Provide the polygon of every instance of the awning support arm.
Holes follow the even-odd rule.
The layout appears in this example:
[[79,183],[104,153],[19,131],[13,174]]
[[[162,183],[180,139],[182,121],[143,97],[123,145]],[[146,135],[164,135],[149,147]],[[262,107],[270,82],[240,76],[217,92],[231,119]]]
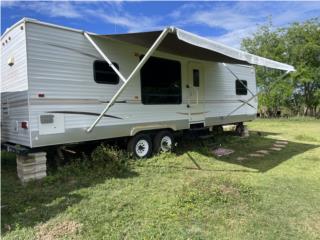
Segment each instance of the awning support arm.
[[[149,49],[142,59],[137,65],[131,73],[127,79],[126,78],[123,84],[115,94],[105,108],[94,122],[86,131],[87,133],[91,132],[96,125],[97,125],[104,115],[110,108],[112,106],[119,96],[123,91],[130,81],[135,75],[143,66],[146,62],[151,56],[163,40],[167,35],[170,32],[174,31],[174,29],[170,27],[166,28],[165,28],[153,44]],[[100,48],[96,45],[97,49],[99,53],[104,55]],[[90,41],[89,38],[90,43],[94,44],[96,43]],[[106,56],[106,59],[108,59]]]
[[125,78],[120,72],[114,65],[112,62],[104,53],[93,40],[88,33],[84,32],[84,35],[87,39],[99,53],[103,58],[116,73],[123,82],[126,82],[126,80]]
[[239,80],[239,81],[243,87],[244,87],[249,91],[252,96],[254,96],[254,95],[250,89],[242,82],[243,81],[239,79],[235,73],[234,75],[234,72],[226,65],[228,64],[223,63],[223,66],[237,79],[235,80]]
[[[247,104],[253,99],[261,93],[262,92],[257,92],[254,96],[253,94],[251,98],[250,98],[246,101],[245,101],[240,105],[229,113],[226,117],[230,116],[232,114],[242,107]],[[280,79],[284,78],[284,77],[292,71],[288,70],[284,73],[284,74],[280,76]],[[274,85],[271,85],[271,89],[273,86]]]
[[240,105],[233,110],[226,116],[223,118],[227,118],[228,117],[242,107],[247,104],[259,94],[255,94],[257,95],[254,95],[246,101],[245,101]]

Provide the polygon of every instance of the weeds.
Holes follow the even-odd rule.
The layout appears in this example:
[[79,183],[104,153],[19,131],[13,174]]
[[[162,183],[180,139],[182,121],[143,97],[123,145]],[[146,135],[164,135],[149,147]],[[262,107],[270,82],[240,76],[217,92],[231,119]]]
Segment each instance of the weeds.
[[123,174],[127,173],[130,169],[129,159],[127,154],[123,151],[113,146],[101,144],[91,153],[91,157],[83,153],[81,157],[73,160],[64,166],[58,169],[58,175],[67,176],[80,176],[83,172],[87,171],[91,171],[98,175],[102,175],[105,177],[119,177]]
[[99,167],[103,168],[105,174],[112,176],[119,176],[124,173],[128,171],[130,167],[129,162],[129,157],[127,153],[112,146],[104,145],[102,144],[95,149],[91,155],[91,159],[90,163],[91,167],[95,168]]
[[235,183],[228,180],[224,180],[222,181],[218,179],[214,181],[210,178],[202,178],[197,180],[183,186],[182,192],[179,197],[178,206],[182,208],[192,209],[196,207],[205,205],[208,207],[215,205],[217,207],[219,204],[224,205],[236,205],[255,202],[258,198],[253,189],[240,183]]
[[[50,175],[42,181],[32,182],[22,186],[16,176],[15,158],[3,160],[2,177],[2,198],[1,219],[3,239],[32,239],[50,236],[65,239],[289,239],[319,239],[320,200],[319,136],[320,126],[318,121],[258,120],[248,124],[251,134],[249,138],[240,138],[227,134],[206,140],[182,139],[176,152],[157,155],[149,159],[131,161],[125,152],[106,145],[101,145],[92,153],[73,160]],[[255,151],[269,148],[277,140],[285,140],[289,142],[286,148],[278,152],[273,152],[262,158],[252,158],[238,162],[235,157],[244,156]],[[217,158],[210,152],[220,144],[224,147],[234,149],[235,153],[227,157]],[[300,134],[305,141],[315,138],[317,142],[296,141]],[[197,169],[187,154],[194,158],[201,168]],[[2,154],[3,159],[12,157]]]

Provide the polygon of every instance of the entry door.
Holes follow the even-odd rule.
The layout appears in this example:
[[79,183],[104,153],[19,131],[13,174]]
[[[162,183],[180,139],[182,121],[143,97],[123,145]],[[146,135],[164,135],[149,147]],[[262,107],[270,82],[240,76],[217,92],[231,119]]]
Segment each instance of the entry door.
[[194,62],[190,62],[188,68],[188,76],[189,82],[188,80],[189,94],[189,110],[190,122],[203,122],[204,120],[204,74],[202,65],[199,63]]

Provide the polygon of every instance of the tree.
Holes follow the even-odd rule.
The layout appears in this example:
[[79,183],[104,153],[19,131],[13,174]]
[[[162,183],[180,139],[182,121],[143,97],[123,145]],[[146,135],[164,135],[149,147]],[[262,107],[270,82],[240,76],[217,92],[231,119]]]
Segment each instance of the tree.
[[293,23],[285,32],[287,48],[290,63],[294,65],[297,71],[293,74],[294,86],[297,92],[300,92],[303,97],[305,106],[304,113],[308,115],[309,111],[311,115],[316,114],[316,110],[320,103],[319,93],[320,85],[320,23],[319,19],[312,19],[302,23]]
[[257,67],[256,73],[258,86],[261,93],[259,97],[259,108],[266,107],[270,115],[274,115],[281,107],[286,107],[290,109],[295,113],[299,113],[304,107],[304,114],[315,114],[320,103],[319,93],[320,83],[320,24],[319,19],[312,19],[302,23],[294,23],[286,28],[280,28],[274,29],[271,21],[266,25],[260,27],[252,37],[243,39],[242,44],[242,49],[254,54],[282,62],[286,62],[293,65],[297,71],[284,78],[282,71],[266,69],[263,67]]

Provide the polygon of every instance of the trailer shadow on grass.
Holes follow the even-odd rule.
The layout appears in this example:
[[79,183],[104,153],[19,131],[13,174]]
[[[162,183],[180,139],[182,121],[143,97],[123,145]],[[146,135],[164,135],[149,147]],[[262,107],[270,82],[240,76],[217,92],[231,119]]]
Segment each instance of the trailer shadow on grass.
[[1,224],[2,236],[6,235],[10,230],[32,227],[45,222],[64,212],[67,208],[85,199],[84,195],[77,194],[76,190],[91,187],[102,183],[111,178],[130,178],[138,176],[139,174],[129,168],[116,176],[112,176],[104,174],[103,170],[95,169],[91,169],[85,170],[78,166],[72,167],[65,166],[61,172],[57,171],[52,175],[50,175],[43,180],[32,182],[22,185],[17,177],[15,159],[12,155],[10,160],[6,159],[2,162],[1,177],[1,194],[2,198],[1,207]]
[[[77,204],[88,196],[77,193],[77,190],[94,186],[107,181],[110,177],[117,178],[130,178],[138,176],[138,173],[130,169],[117,176],[108,176],[105,172],[98,169],[84,169],[80,167],[69,168],[65,165],[62,172],[57,171],[52,175],[41,181],[29,183],[23,187],[16,176],[16,167],[14,158],[9,161],[4,159],[4,155],[2,155],[2,167],[1,171],[2,177],[1,185],[2,201],[1,215],[2,219],[1,224],[2,236],[6,235],[10,230],[32,227],[45,222],[53,218],[66,211],[68,207]],[[177,156],[184,155],[188,161],[192,162],[191,167],[184,167],[178,162],[173,166],[169,166],[163,163],[160,158],[159,164],[153,162],[152,158],[146,165],[141,161],[142,167],[155,167],[168,169],[170,168],[183,171],[190,170],[220,172],[234,172],[253,173],[266,172],[276,167],[295,156],[303,153],[309,150],[319,147],[319,145],[294,142],[290,141],[281,151],[270,151],[270,153],[262,157],[248,157],[248,154],[253,153],[259,150],[267,150],[272,147],[278,137],[278,133],[258,132],[250,132],[250,138],[241,138],[228,131],[220,136],[216,136],[213,138],[202,140],[199,137],[191,138],[184,136],[179,141],[179,146],[176,151]],[[229,156],[219,157],[215,157],[212,152],[216,148],[221,146],[236,151]],[[207,164],[211,162],[218,161],[234,164],[234,170],[229,166],[225,168],[220,165],[218,169]],[[207,158],[206,163],[198,157],[202,155]],[[247,159],[239,161],[237,157],[246,157]],[[236,166],[241,166],[246,168],[240,168]]]
[[[176,154],[179,155],[187,153],[187,157],[194,163],[194,169],[197,169],[207,171],[220,171],[255,172],[266,172],[297,155],[301,154],[309,150],[319,147],[320,145],[314,144],[310,144],[288,141],[286,145],[279,150],[270,149],[276,144],[278,133],[264,132],[254,132],[250,132],[250,137],[246,138],[241,138],[232,132],[226,132],[222,135],[203,140],[197,138],[197,140],[190,136],[180,140],[182,140]],[[210,169],[202,168],[200,162],[188,152],[195,152],[210,158],[214,161],[221,161],[245,167],[246,169],[236,169],[232,170],[228,169],[225,170],[221,169]],[[227,156],[218,157],[213,154],[213,150],[219,147],[227,148],[234,150],[234,153]],[[267,154],[256,153],[260,150],[268,151]],[[257,154],[261,156],[251,156],[248,154]]]

